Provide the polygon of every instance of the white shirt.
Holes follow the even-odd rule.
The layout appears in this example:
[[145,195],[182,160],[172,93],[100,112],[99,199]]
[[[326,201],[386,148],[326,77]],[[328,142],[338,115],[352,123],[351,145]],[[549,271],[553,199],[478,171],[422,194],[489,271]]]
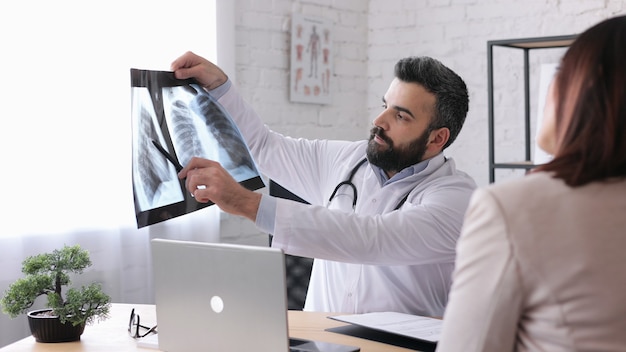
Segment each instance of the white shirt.
[[[365,157],[367,141],[338,141],[297,139],[283,136],[268,129],[229,83],[212,92],[231,115],[239,127],[262,173],[307,201],[312,205],[277,198],[272,245],[290,254],[315,258],[304,310],[352,313],[360,313],[376,311],[393,311],[436,316],[442,316],[446,303],[454,265],[456,241],[460,232],[463,216],[476,185],[468,175],[455,169],[454,161],[440,154],[429,160],[424,170],[383,186],[372,167],[366,163],[356,173],[352,181],[357,189],[358,199],[355,209],[352,208],[353,192],[349,186],[342,187],[330,204],[328,200],[336,185],[348,178],[351,169]],[[408,199],[398,211],[393,211],[397,204],[410,191]]]

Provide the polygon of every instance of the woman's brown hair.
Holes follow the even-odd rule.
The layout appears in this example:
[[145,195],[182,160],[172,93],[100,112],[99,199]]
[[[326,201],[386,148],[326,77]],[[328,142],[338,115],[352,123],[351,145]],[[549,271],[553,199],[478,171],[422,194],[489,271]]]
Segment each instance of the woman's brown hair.
[[538,167],[533,171],[546,171],[563,180],[572,187],[579,186],[595,181],[626,177],[626,15],[609,19],[599,23],[580,34],[562,58],[559,70],[555,78],[555,110],[557,141],[556,151],[553,160]]

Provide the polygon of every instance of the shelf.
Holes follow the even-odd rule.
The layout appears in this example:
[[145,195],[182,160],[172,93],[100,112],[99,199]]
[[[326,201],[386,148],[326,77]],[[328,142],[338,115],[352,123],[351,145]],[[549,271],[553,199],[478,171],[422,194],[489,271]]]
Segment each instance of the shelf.
[[[532,164],[531,155],[531,146],[530,115],[529,52],[533,49],[538,49],[561,48],[568,47],[577,37],[577,35],[565,35],[561,36],[553,36],[497,40],[492,40],[487,42],[488,98],[489,150],[489,183],[495,182],[495,169],[531,169],[537,165]],[[495,138],[494,95],[493,72],[493,48],[497,46],[516,49],[520,49],[523,53],[524,67],[523,77],[524,85],[524,158],[525,160],[521,162],[495,162]]]
[[515,48],[526,49],[558,48],[563,47],[568,47],[575,39],[578,35],[567,35],[565,36],[539,37],[533,38],[526,38],[502,40],[496,40],[488,41],[488,45],[495,46],[499,46]]
[[495,169],[531,169],[538,166],[529,161],[522,161],[520,162],[516,162],[498,163],[494,163],[492,167]]

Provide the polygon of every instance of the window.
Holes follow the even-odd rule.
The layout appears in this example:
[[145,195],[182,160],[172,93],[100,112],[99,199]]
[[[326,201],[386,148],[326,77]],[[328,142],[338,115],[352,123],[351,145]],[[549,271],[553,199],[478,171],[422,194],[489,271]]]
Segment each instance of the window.
[[[218,48],[225,55],[232,55],[234,23],[229,15],[216,16],[217,11],[232,11],[232,2],[228,0],[141,0],[123,1],[35,0],[2,2],[0,6],[0,39],[2,76],[0,92],[2,119],[0,142],[3,157],[0,178],[0,195],[4,213],[0,236],[55,233],[81,229],[135,226],[131,179],[130,68],[169,70],[170,62],[189,49],[217,63],[224,59],[216,56]],[[222,37],[230,41],[218,43],[216,33],[218,17],[222,28],[233,28],[224,32]],[[233,68],[222,65],[227,73]]]

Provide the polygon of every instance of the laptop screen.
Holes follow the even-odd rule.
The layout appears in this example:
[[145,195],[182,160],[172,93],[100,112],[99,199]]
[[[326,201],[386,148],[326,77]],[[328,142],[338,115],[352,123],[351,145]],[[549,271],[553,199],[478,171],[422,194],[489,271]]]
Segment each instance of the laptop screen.
[[157,314],[159,349],[170,352],[211,350],[220,351],[288,351],[288,333],[286,301],[284,256],[281,250],[264,247],[154,239],[152,243],[155,294]]

